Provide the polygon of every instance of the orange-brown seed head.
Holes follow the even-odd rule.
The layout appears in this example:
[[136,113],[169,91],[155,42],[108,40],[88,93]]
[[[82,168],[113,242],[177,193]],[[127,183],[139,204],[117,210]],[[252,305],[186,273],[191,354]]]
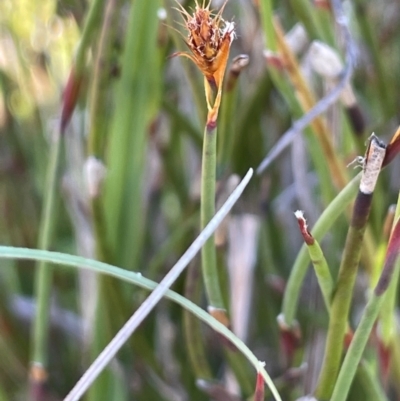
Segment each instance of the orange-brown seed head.
[[212,91],[206,87],[206,91],[207,103],[209,111],[209,118],[216,119],[221,98],[222,84],[230,49],[231,43],[235,37],[234,26],[234,22],[227,22],[222,19],[222,12],[226,4],[227,0],[216,15],[210,9],[210,0],[207,6],[200,6],[196,0],[196,7],[192,16],[178,3],[180,12],[184,19],[188,35],[185,41],[190,50],[190,53],[180,52],[175,54],[191,59],[196,64],[203,74],[207,82],[210,87],[217,90],[217,95],[213,107],[211,107],[211,95]]

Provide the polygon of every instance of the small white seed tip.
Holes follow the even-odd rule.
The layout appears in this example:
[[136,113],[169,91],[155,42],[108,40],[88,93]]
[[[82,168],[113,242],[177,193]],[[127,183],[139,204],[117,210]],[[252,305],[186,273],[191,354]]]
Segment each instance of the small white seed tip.
[[299,219],[304,219],[304,212],[300,210],[298,210],[294,212],[296,218]]

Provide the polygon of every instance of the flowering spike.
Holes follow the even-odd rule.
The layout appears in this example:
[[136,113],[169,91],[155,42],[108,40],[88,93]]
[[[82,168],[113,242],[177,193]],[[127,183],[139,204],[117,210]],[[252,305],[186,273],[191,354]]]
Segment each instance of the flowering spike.
[[[181,13],[188,35],[185,41],[191,53],[179,52],[174,54],[174,56],[183,56],[188,58],[194,62],[203,74],[205,78],[205,88],[208,111],[207,126],[211,129],[215,128],[222,95],[222,85],[232,40],[235,38],[234,26],[234,22],[225,22],[222,17],[222,13],[228,0],[226,0],[216,15],[210,10],[211,0],[205,5],[205,0],[203,0],[201,7],[196,0],[196,6],[192,16],[177,2],[178,6],[177,10]],[[216,90],[215,100],[213,102],[213,94]],[[221,28],[221,24],[226,25]]]

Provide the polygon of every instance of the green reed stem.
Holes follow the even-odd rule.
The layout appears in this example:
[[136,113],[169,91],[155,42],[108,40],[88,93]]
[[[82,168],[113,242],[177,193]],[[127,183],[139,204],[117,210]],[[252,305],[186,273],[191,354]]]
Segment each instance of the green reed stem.
[[273,21],[274,17],[273,15],[272,0],[264,0],[260,2],[260,12],[261,16],[262,24],[265,34],[266,47],[270,50],[275,52],[277,49],[277,42],[275,33],[273,25]]
[[[103,158],[104,148],[104,143],[109,125],[110,117],[108,99],[110,87],[110,81],[111,61],[113,48],[118,21],[118,13],[121,2],[117,0],[110,0],[106,7],[96,55],[92,85],[90,96],[90,129],[88,137],[88,157],[93,156],[97,158]],[[92,196],[91,200],[93,223],[96,242],[96,255],[98,259],[105,261],[112,261],[112,257],[107,242],[105,220],[102,202],[102,198],[99,193],[98,196]]]
[[314,244],[308,247],[311,259],[324,300],[324,301],[328,311],[330,307],[330,302],[332,295],[334,286],[332,277],[326,260],[322,250],[318,242],[315,242]]
[[[38,268],[36,272],[35,279],[36,312],[31,340],[32,342],[32,352],[31,359],[33,364],[40,365],[45,369],[47,365],[47,353],[48,333],[52,272],[46,261],[40,261],[37,265]],[[50,138],[50,156],[47,171],[44,202],[39,234],[38,248],[44,250],[48,250],[51,242],[52,234],[52,229],[56,220],[54,210],[55,210],[58,168],[60,158],[61,140],[60,131],[55,131],[54,136]]]
[[253,393],[254,389],[253,374],[248,368],[247,364],[245,363],[245,359],[243,355],[237,352],[237,350],[232,350],[225,346],[225,357],[229,366],[233,373],[242,392],[245,397],[249,397]]
[[[387,345],[395,341],[396,327],[396,309],[397,293],[398,285],[400,274],[400,259],[396,263],[396,267],[383,304],[382,309],[380,316],[380,327],[381,337],[384,344]],[[394,220],[393,228],[400,216],[400,193],[399,193]],[[393,357],[396,357],[396,353],[393,353]]]
[[322,400],[339,401],[346,400],[350,387],[356,372],[364,350],[369,338],[377,317],[384,298],[383,296],[376,296],[374,293],[367,304],[358,327],[355,333],[345,358],[334,388],[334,390],[331,398],[317,398]]
[[157,30],[160,21],[156,15],[160,5],[160,1],[135,0],[132,4],[129,14],[123,53],[121,57],[121,76],[116,84],[114,101],[115,105],[108,134],[107,159],[108,172],[104,184],[104,211],[107,230],[107,242],[113,257],[121,265],[129,269],[138,268],[142,255],[144,237],[143,233],[146,216],[146,209],[143,198],[145,178],[145,168],[149,126],[159,105],[162,86],[160,80],[160,62],[157,41]]
[[[316,393],[317,399],[324,400],[329,400],[335,384],[340,365],[344,344],[343,344],[348,318],[354,285],[361,253],[362,243],[370,208],[371,195],[365,195],[360,192],[355,204],[353,218],[347,236],[341,264],[339,270],[336,288],[332,302],[328,333],[326,343],[324,360]],[[369,204],[366,208],[362,208],[362,216],[355,217],[361,210],[361,204]]]
[[[287,283],[283,301],[282,312],[286,323],[290,326],[293,324],[298,302],[300,291],[308,266],[310,260],[306,245],[303,245],[294,263],[289,279]],[[327,207],[320,217],[312,230],[312,234],[315,239],[320,241],[351,202],[357,192],[361,174],[359,174],[349,182],[346,186]]]
[[[208,362],[203,338],[201,328],[201,322],[197,319],[189,311],[184,310],[183,314],[184,336],[189,362],[196,378],[197,379],[212,380],[212,372]],[[188,269],[186,276],[184,297],[195,304],[201,303],[202,291],[200,271],[195,264],[191,264]]]
[[108,99],[111,81],[111,65],[118,22],[118,12],[122,2],[119,0],[109,0],[104,13],[104,18],[98,42],[96,57],[93,70],[93,78],[91,86],[90,99],[90,129],[88,139],[88,156],[103,157],[104,142],[110,118]]
[[[310,255],[323,296],[329,315],[331,311],[331,302],[334,285],[326,260],[319,245],[309,233],[303,217],[296,213],[300,228],[308,248]],[[369,395],[371,400],[378,400],[383,401],[385,398],[381,387],[377,381],[375,376],[371,374],[366,365],[365,360],[362,363],[358,365],[357,372],[358,379],[360,380],[363,387]]]
[[384,345],[388,346],[396,340],[397,327],[396,310],[397,292],[399,280],[400,268],[400,261],[397,261],[395,271],[393,277],[391,281],[381,309],[379,324],[380,322],[380,337]]
[[392,356],[391,367],[391,374],[394,379],[392,383],[398,395],[400,392],[400,345],[398,341],[394,341],[391,345]]
[[225,90],[221,106],[220,115],[218,146],[218,171],[223,170],[229,165],[232,152],[233,145],[235,138],[234,134],[235,132],[234,121],[235,123],[234,113],[237,97],[237,90],[236,86],[230,90]]
[[364,391],[368,398],[364,401],[389,401],[381,386],[379,382],[379,379],[373,370],[365,360],[362,360],[358,366],[356,375],[364,390]]
[[[216,158],[217,136],[217,129],[208,129],[206,125],[204,132],[202,160],[201,195],[201,229],[203,229],[213,217],[215,213],[215,198],[216,176]],[[201,252],[203,277],[209,306],[214,308],[225,309],[218,275],[217,266],[216,250],[213,236],[204,244]]]
[[[47,352],[46,347],[48,336],[49,312],[49,303],[51,288],[51,271],[47,266],[46,262],[43,261],[38,264],[38,270],[35,279],[35,292],[37,299],[37,306],[32,338],[33,346],[32,357],[32,361],[35,366],[40,366],[45,369],[47,362]],[[55,221],[54,215],[56,186],[61,144],[61,133],[58,131],[50,141],[50,158],[47,173],[44,206],[39,235],[38,247],[45,250],[49,248],[52,231],[52,227]],[[104,0],[93,0],[78,47],[75,60],[75,71],[78,76],[84,71],[86,53],[90,43],[103,7]]]
[[[334,294],[332,301],[328,332],[325,348],[325,353],[320,375],[316,391],[316,398],[322,400],[329,400],[336,382],[340,366],[344,344],[344,338],[347,326],[354,285],[360,259],[364,235],[370,213],[373,193],[385,153],[385,147],[377,138],[373,137],[370,142],[364,161],[364,167],[359,191],[355,202],[351,221],[347,236]],[[380,288],[381,279],[375,291],[381,297]],[[383,289],[386,293],[387,286]]]
[[97,30],[101,23],[102,11],[106,0],[93,0],[87,16],[77,50],[76,54],[75,63],[75,68],[78,76],[84,69],[86,62],[86,54],[89,47],[95,31]]
[[218,146],[218,169],[223,171],[231,162],[233,146],[237,132],[236,127],[235,111],[237,102],[238,82],[239,77],[243,68],[247,66],[249,58],[242,54],[234,59],[229,68],[224,88],[225,90],[221,105],[220,116]]
[[295,214],[299,224],[300,230],[304,238],[311,261],[313,265],[320,289],[322,293],[325,305],[329,313],[334,285],[330,270],[323,252],[318,242],[309,232],[304,218],[302,212],[296,212]]
[[331,24],[326,25],[322,25],[321,16],[315,6],[310,2],[306,0],[291,0],[290,2],[292,7],[295,14],[303,24],[306,29],[309,36],[313,39],[318,39],[330,44],[331,46],[333,43],[333,39],[332,28]]

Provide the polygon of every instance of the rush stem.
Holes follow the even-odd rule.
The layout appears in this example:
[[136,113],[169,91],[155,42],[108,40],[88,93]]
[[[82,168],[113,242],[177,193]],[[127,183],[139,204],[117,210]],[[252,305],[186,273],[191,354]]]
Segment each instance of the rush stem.
[[[203,143],[202,164],[201,191],[201,228],[202,230],[213,217],[215,213],[215,197],[216,175],[216,161],[217,129],[210,129],[205,126]],[[212,236],[204,245],[201,252],[203,278],[204,282],[209,306],[215,308],[224,309],[224,305],[220,285],[217,268],[216,250],[214,242],[214,236]]]
[[330,399],[335,385],[340,366],[344,344],[344,338],[347,327],[348,318],[354,285],[361,253],[363,236],[365,231],[370,209],[372,199],[372,195],[366,195],[361,192],[359,192],[354,205],[352,221],[348,233],[341,265],[339,270],[337,282],[332,301],[329,326],[325,350],[325,355],[318,384],[315,395],[318,400],[324,401]]

